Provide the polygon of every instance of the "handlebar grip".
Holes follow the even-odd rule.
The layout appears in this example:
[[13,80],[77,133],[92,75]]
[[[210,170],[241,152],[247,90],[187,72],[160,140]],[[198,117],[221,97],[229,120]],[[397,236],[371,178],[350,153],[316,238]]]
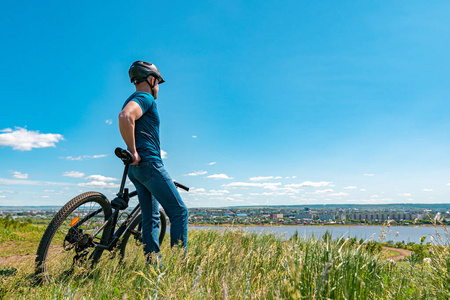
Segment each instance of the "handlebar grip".
[[189,187],[186,186],[175,181],[174,182],[175,186],[184,190],[188,192],[189,191]]

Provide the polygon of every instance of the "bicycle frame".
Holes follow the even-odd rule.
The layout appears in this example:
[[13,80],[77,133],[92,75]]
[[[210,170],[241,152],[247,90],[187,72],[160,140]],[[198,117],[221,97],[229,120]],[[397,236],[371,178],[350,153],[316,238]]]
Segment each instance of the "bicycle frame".
[[[115,199],[111,201],[111,205],[114,210],[112,214],[102,225],[96,232],[91,235],[92,241],[108,224],[112,224],[114,229],[117,223],[120,211],[124,210],[128,207],[129,199],[137,195],[137,190],[129,193],[129,189],[125,188],[125,184],[130,162],[129,158],[122,155],[125,152],[128,156],[128,151],[123,149],[117,148],[115,152],[118,157],[124,162],[125,166],[119,190]],[[107,245],[97,244],[97,248],[105,249],[111,251],[116,245],[121,236],[127,229],[131,223],[140,213],[140,204],[138,204],[132,211],[119,228],[115,230],[110,240]],[[79,224],[83,224],[83,222],[101,212],[101,208],[83,218],[82,221],[73,226],[75,230]],[[174,182],[176,187],[189,191],[189,187],[183,185],[175,181]]]
[[[129,199],[137,195],[136,191],[129,193],[128,188],[124,188],[125,184],[129,166],[129,164],[125,164],[125,166],[123,174],[119,191],[116,198],[111,201],[111,205],[114,210],[112,214],[92,236],[92,240],[107,226],[111,223],[114,229],[117,223],[120,211],[124,210],[128,207]],[[140,204],[138,204],[132,211],[119,228],[115,230],[110,240],[107,245],[97,244],[97,248],[105,249],[110,251],[116,246],[117,242],[121,236],[125,231],[132,221],[140,212]],[[101,212],[101,209],[85,217],[84,219],[90,218]]]

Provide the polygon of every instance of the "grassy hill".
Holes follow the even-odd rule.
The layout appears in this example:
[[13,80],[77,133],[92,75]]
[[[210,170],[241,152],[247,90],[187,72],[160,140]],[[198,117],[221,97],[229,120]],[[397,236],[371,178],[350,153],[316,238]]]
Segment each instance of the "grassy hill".
[[[426,260],[397,263],[386,259],[370,241],[360,244],[350,239],[332,239],[329,234],[319,239],[310,238],[304,239],[295,236],[286,241],[270,234],[253,234],[232,229],[224,231],[206,230],[190,230],[187,254],[182,249],[170,249],[166,240],[162,246],[162,265],[152,266],[146,264],[140,245],[130,242],[124,262],[120,263],[117,256],[104,255],[98,265],[91,270],[81,265],[71,276],[55,278],[48,284],[35,284],[33,278],[33,255],[19,263],[14,261],[0,266],[0,299],[154,299],[158,298],[171,299],[444,299],[450,299],[450,256],[449,247],[433,246]],[[0,227],[2,243],[14,232],[18,235],[24,228],[10,228]],[[42,229],[29,224],[24,240],[34,230],[36,238],[42,233]],[[9,235],[5,234],[5,230],[9,230]]]

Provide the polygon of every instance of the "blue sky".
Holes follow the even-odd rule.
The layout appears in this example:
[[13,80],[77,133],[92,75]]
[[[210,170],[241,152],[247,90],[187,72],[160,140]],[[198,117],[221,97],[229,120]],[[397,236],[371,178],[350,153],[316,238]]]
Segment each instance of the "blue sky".
[[157,65],[166,81],[161,87],[157,102],[161,120],[161,143],[166,167],[173,178],[193,188],[189,193],[181,192],[188,207],[248,205],[351,203],[436,203],[449,201],[450,177],[449,65],[450,39],[449,3],[445,1],[427,3],[420,1],[207,1],[185,2],[121,1],[29,2],[3,1],[0,5],[1,49],[0,95],[2,106],[0,121],[0,205],[61,205],[83,191],[98,190],[111,199],[117,191],[123,165],[113,154],[114,147],[125,145],[118,130],[117,117],[124,101],[134,90],[128,79],[127,69],[134,60],[147,60]]

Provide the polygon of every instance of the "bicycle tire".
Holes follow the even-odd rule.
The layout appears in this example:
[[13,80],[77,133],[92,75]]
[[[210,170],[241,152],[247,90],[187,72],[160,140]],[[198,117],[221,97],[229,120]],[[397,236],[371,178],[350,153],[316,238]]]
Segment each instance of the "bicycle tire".
[[[125,232],[119,247],[120,255],[122,261],[125,257],[126,253],[126,248],[130,238],[133,235],[138,243],[142,244],[142,214],[140,213],[132,220],[130,225]],[[159,245],[162,244],[165,236],[167,225],[167,220],[164,211],[159,210],[160,216],[160,226],[159,241]]]
[[[46,229],[38,247],[35,262],[35,273],[36,277],[39,281],[43,280],[50,281],[52,277],[70,273],[77,259],[78,251],[83,245],[83,253],[87,252],[80,261],[87,259],[91,259],[93,264],[97,262],[103,253],[103,249],[96,248],[94,241],[88,238],[89,234],[94,232],[111,216],[112,212],[111,206],[109,201],[103,194],[95,192],[86,192],[75,197],[62,207],[54,217]],[[111,236],[112,224],[108,224],[97,237],[100,241],[96,243],[106,244],[109,240]],[[89,218],[86,216],[95,211],[99,211],[99,213]],[[64,234],[64,239],[61,244],[61,238]],[[68,261],[72,259],[72,264]]]

